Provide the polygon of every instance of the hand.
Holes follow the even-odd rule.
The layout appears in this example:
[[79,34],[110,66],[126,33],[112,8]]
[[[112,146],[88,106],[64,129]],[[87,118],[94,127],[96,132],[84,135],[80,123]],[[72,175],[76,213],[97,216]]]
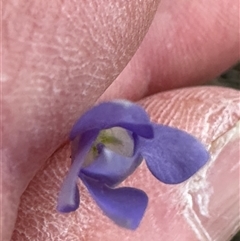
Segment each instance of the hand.
[[[23,5],[10,1],[4,2],[3,27],[3,114],[4,127],[3,134],[3,214],[3,240],[9,240],[13,229],[20,197],[31,180],[33,180],[23,195],[12,240],[98,240],[99,236],[104,240],[139,240],[139,237],[152,240],[174,240],[176,236],[180,240],[227,240],[235,230],[237,221],[237,186],[239,165],[236,144],[240,140],[237,135],[236,124],[239,119],[238,105],[238,93],[232,90],[208,87],[181,89],[176,88],[198,84],[214,77],[232,65],[238,58],[238,22],[237,1],[229,3],[225,0],[196,2],[189,4],[189,1],[181,0],[173,5],[171,1],[163,0],[157,10],[158,2],[149,0],[144,2],[132,2],[127,5],[122,1],[92,5],[88,3],[55,3],[45,2]],[[138,231],[131,232],[118,228],[102,215],[85,190],[81,190],[82,203],[77,212],[66,216],[56,213],[55,209],[57,193],[67,170],[69,155],[68,144],[61,146],[67,139],[67,135],[74,121],[99,99],[126,98],[137,101],[148,95],[173,88],[177,89],[170,92],[163,92],[140,101],[149,112],[153,120],[183,129],[193,134],[209,147],[213,157],[206,171],[206,176],[201,176],[201,185],[194,189],[193,179],[182,185],[171,187],[160,184],[148,175],[144,166],[128,180],[147,192],[150,199],[149,207]],[[156,10],[157,11],[148,33],[141,43]],[[118,77],[108,89],[104,91],[118,75]],[[135,56],[129,61],[137,49]]]

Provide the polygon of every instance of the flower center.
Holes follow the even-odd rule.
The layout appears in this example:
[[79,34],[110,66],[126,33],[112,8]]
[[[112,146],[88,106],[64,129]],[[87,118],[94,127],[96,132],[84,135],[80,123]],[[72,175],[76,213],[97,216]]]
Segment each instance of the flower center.
[[100,154],[103,147],[107,148],[114,152],[123,156],[131,157],[133,155],[134,149],[134,141],[132,137],[130,132],[120,127],[113,127],[113,128],[102,130],[99,134],[91,148],[91,149],[86,157],[85,161],[84,166],[86,166],[92,163],[98,156]]

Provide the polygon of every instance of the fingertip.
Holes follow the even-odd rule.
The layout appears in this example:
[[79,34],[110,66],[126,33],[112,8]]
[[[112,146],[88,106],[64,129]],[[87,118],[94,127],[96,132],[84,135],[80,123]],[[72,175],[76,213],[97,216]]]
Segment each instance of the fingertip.
[[[139,227],[135,232],[120,228],[106,218],[91,198],[85,188],[81,187],[81,207],[75,212],[65,216],[56,213],[55,208],[56,195],[68,168],[67,162],[70,148],[67,146],[61,149],[52,156],[48,166],[35,177],[22,197],[19,214],[12,241],[21,240],[20,236],[30,239],[46,240],[50,236],[58,240],[78,239],[95,241],[101,239],[106,241],[115,240],[157,240],[162,239],[168,241],[177,240],[181,241],[190,240],[194,241],[201,240],[214,240],[226,241],[221,237],[228,238],[238,227],[236,223],[237,218],[237,183],[239,163],[237,143],[240,138],[232,139],[236,134],[236,124],[239,120],[238,102],[239,93],[233,90],[214,87],[200,87],[177,90],[162,93],[143,99],[139,103],[146,108],[151,117],[152,121],[182,129],[193,135],[209,148],[211,156],[211,160],[207,166],[187,181],[181,184],[172,186],[161,183],[151,175],[145,164],[141,165],[133,175],[127,179],[124,185],[141,189],[148,195],[149,199],[148,207]],[[34,229],[37,224],[38,230]],[[34,218],[34,223],[30,220]],[[37,230],[33,234],[32,230]]]

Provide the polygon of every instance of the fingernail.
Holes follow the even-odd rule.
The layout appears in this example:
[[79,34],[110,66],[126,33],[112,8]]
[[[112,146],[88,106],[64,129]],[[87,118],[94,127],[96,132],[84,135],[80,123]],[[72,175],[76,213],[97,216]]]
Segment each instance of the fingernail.
[[197,238],[202,241],[211,241],[215,240],[220,241],[225,241],[230,239],[238,230],[240,225],[239,204],[239,166],[239,153],[240,139],[239,135],[240,125],[239,121],[234,127],[210,143],[209,150],[211,155],[211,159],[208,165],[204,168],[193,178],[183,186],[181,191],[184,198],[184,207],[183,214],[186,220],[196,234]]

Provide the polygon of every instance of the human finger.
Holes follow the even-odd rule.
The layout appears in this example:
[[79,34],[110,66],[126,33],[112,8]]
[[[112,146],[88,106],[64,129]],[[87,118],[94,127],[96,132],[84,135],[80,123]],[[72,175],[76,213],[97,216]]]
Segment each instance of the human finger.
[[116,98],[125,98],[134,100],[138,100],[143,97],[161,91],[187,86],[198,85],[214,78],[229,68],[239,60],[239,13],[238,8],[239,4],[237,0],[230,1],[226,0],[211,0],[195,1],[181,0],[174,2],[167,0],[162,0],[159,5],[153,21],[148,32],[136,53],[123,71],[102,96],[101,100]]
[[90,107],[122,70],[138,47],[150,24],[159,1],[154,0],[144,1],[97,1],[82,1],[78,2],[42,1],[23,3],[23,1],[4,1],[2,30],[3,58],[2,88],[3,98],[2,110],[4,126],[3,133],[3,148],[1,156],[3,157],[3,189],[0,193],[4,193],[2,212],[4,228],[3,239],[8,240],[13,227],[20,196],[37,171],[51,154],[67,139],[68,132],[76,118],[85,110]]
[[144,217],[139,228],[135,232],[120,228],[111,222],[100,210],[91,198],[85,188],[81,185],[81,201],[80,208],[75,212],[65,215],[60,214],[56,212],[56,206],[57,194],[70,163],[70,149],[68,144],[60,149],[49,159],[48,163],[36,176],[32,181],[22,197],[17,221],[12,241],[31,240],[35,238],[40,241],[48,239],[71,240],[142,240],[180,240],[213,240],[226,241],[239,228],[238,211],[238,196],[239,188],[238,184],[239,156],[238,150],[239,138],[239,92],[230,89],[215,87],[200,87],[175,90],[151,96],[139,102],[145,108],[154,122],[170,125],[187,131],[201,140],[210,152],[211,158],[206,166],[201,171],[184,183],[177,185],[166,185],[159,182],[150,174],[145,165],[141,165],[133,175],[128,178],[124,184],[142,189],[149,195],[149,204]]

